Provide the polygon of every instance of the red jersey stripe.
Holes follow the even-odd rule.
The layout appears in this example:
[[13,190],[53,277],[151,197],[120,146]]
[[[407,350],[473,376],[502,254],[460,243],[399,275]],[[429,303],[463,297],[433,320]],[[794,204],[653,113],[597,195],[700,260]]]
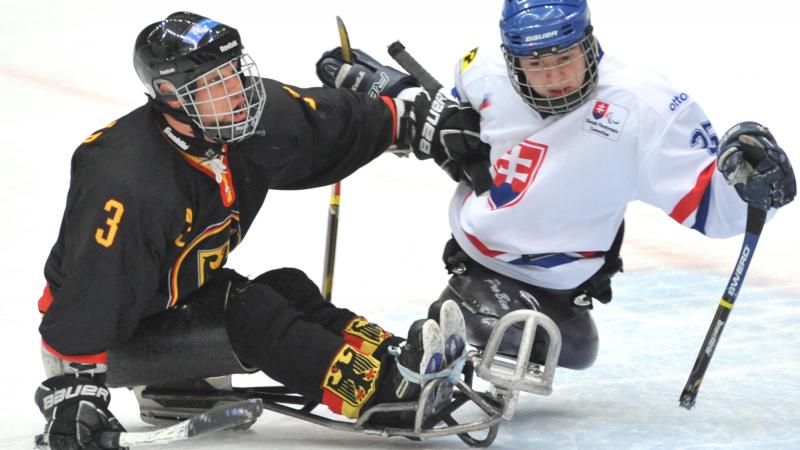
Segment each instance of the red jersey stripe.
[[392,116],[392,136],[390,146],[394,145],[398,130],[397,129],[398,124],[397,123],[398,118],[397,117],[397,113],[395,104],[394,100],[389,97],[384,96],[380,97],[389,108],[391,112]]
[[45,287],[42,295],[38,301],[38,306],[39,312],[43,314],[47,312],[52,304],[53,298],[48,282]]
[[693,212],[697,210],[704,195],[711,181],[716,165],[713,161],[708,167],[701,172],[694,187],[678,202],[670,214],[673,219],[679,223],[683,223]]
[[504,252],[495,251],[490,249],[484,244],[476,237],[468,233],[464,232],[467,237],[474,246],[483,254],[491,257],[495,257],[504,254]]

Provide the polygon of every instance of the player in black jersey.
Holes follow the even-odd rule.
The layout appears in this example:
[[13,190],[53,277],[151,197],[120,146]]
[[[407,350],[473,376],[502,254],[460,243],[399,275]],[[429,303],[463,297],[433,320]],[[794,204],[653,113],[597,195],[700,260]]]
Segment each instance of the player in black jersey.
[[[98,447],[98,432],[122,429],[108,409],[108,387],[155,384],[259,369],[298,393],[349,417],[357,417],[366,404],[410,398],[396,394],[396,359],[388,357],[387,348],[403,341],[357,315],[324,302],[317,287],[299,270],[286,268],[269,271],[251,281],[224,266],[228,255],[244,238],[270,189],[301,189],[328,185],[349,175],[389,148],[410,149],[421,159],[432,157],[450,171],[486,149],[477,138],[478,114],[433,102],[429,93],[411,102],[324,88],[303,89],[260,77],[234,28],[194,14],[181,12],[146,27],[135,41],[134,65],[148,92],[147,103],[89,136],[75,152],[71,163],[71,181],[60,231],[45,266],[46,289],[40,301],[42,352],[48,379],[37,389],[36,401],[48,421],[42,443],[53,448]],[[400,354],[413,366],[426,358],[427,350],[416,337]],[[402,75],[388,83],[394,93],[416,82]],[[436,123],[424,122],[432,111],[441,116]]]

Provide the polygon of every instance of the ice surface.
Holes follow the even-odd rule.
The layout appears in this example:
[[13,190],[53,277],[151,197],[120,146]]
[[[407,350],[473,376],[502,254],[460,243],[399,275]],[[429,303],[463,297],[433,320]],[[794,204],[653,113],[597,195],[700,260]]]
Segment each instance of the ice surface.
[[[4,296],[0,306],[2,403],[0,415],[0,448],[29,448],[43,422],[31,398],[43,376],[38,351],[36,302],[43,286],[42,265],[57,234],[67,188],[71,152],[82,139],[145,100],[131,64],[133,41],[141,27],[185,7],[239,28],[263,75],[299,86],[317,85],[313,64],[323,51],[338,44],[334,16],[343,16],[353,45],[388,63],[383,48],[397,39],[446,86],[455,60],[478,44],[496,45],[500,1],[398,1],[214,2],[60,2],[3,0],[0,18],[0,71],[2,142],[0,264]],[[633,204],[627,217],[626,272],[615,280],[615,301],[594,310],[602,341],[598,362],[585,372],[556,371],[554,394],[548,397],[523,396],[514,420],[502,426],[494,448],[798,448],[800,397],[800,270],[796,259],[798,208],[792,204],[767,225],[742,290],[692,412],[678,408],[678,398],[736,258],[741,239],[711,240],[678,226],[657,210]],[[757,120],[768,125],[795,162],[800,158],[795,108],[798,103],[795,20],[783,0],[689,2],[595,1],[591,4],[596,32],[605,50],[627,63],[652,66],[701,103],[720,133],[739,120]],[[453,185],[433,164],[384,156],[344,182],[334,301],[402,333],[413,319],[421,317],[447,281],[438,256],[448,235],[446,208]],[[279,266],[297,266],[315,277],[321,275],[328,190],[273,192],[245,242],[232,256],[229,265],[251,276]],[[173,448],[463,448],[456,437],[420,443],[337,432],[267,413],[250,431],[203,437]],[[124,390],[113,390],[112,410],[130,430],[147,429],[138,419],[133,395]],[[261,382],[257,376],[236,380],[241,384]]]

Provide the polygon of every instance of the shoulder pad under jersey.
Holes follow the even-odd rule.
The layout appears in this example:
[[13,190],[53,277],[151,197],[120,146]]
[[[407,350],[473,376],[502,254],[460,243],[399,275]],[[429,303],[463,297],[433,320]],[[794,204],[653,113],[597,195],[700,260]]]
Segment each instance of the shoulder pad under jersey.
[[661,117],[669,121],[671,117],[687,108],[694,100],[684,91],[678,88],[659,74],[649,69],[640,67],[627,67],[614,64],[612,69],[606,73],[601,72],[601,85],[624,90],[630,92],[641,102],[647,105]]
[[494,46],[482,46],[480,47],[475,47],[460,58],[456,66],[456,75],[466,83],[473,79],[488,75],[500,75],[507,76],[507,71],[502,53],[499,48],[494,48]]
[[469,69],[471,65],[475,62],[478,53],[479,47],[475,47],[463,56],[460,61],[459,68],[459,72],[462,74]]
[[495,77],[499,76],[504,78],[508,77],[503,56],[498,46],[488,46],[475,47],[458,60],[454,69],[456,90],[460,99],[465,100],[479,94],[470,93],[470,86],[475,84],[476,81],[490,77]]

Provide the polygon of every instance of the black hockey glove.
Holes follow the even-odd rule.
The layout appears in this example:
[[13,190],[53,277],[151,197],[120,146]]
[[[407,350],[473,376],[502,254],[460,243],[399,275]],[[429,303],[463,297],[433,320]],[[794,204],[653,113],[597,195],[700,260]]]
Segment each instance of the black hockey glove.
[[463,181],[470,185],[479,196],[491,187],[492,179],[489,169],[490,146],[480,140],[480,115],[468,106],[462,106],[446,96],[442,90],[436,92],[423,90],[416,96],[411,110],[406,112],[409,119],[403,123],[402,118],[397,144],[398,148],[410,148],[419,159],[432,158],[454,181]]
[[592,299],[595,299],[606,305],[612,300],[613,295],[611,279],[618,272],[623,272],[623,264],[622,259],[617,256],[602,266],[601,269],[576,289],[576,295],[573,299],[573,306],[579,309],[593,309]]
[[356,49],[351,50],[353,60],[352,64],[344,62],[340,46],[323,54],[316,64],[317,75],[321,82],[328,87],[348,89],[357,92],[366,93],[371,97],[376,98],[382,96],[396,97],[403,89],[420,86],[415,79],[409,75],[393,68],[382,64],[363,51]]
[[43,435],[37,437],[37,444],[45,445],[54,450],[86,448],[92,449],[121,448],[104,446],[99,441],[99,434],[105,431],[125,431],[109,410],[110,392],[99,378],[86,375],[77,376],[73,374],[53,377],[43,382],[36,391],[35,401],[47,421]]
[[743,122],[734,126],[722,137],[717,156],[717,167],[729,184],[733,185],[741,198],[751,206],[764,210],[771,208],[779,208],[791,202],[796,194],[796,182],[792,167],[786,154],[776,143],[774,138],[767,128],[755,122]]

